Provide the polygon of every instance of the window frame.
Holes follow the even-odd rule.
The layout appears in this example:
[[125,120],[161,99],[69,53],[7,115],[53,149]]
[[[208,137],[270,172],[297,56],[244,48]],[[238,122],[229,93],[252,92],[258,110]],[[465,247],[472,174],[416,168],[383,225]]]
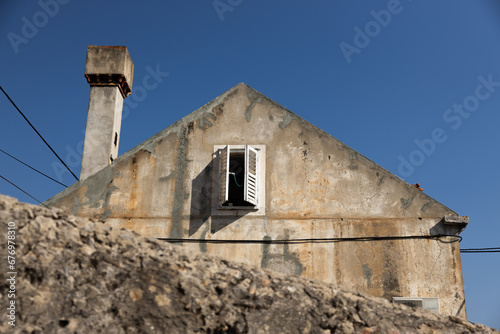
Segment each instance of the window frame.
[[[214,145],[213,150],[213,155],[215,162],[213,171],[216,177],[213,177],[214,183],[214,189],[218,189],[212,198],[212,215],[235,215],[234,210],[241,211],[245,214],[256,215],[265,215],[265,158],[266,152],[265,145],[229,145]],[[257,151],[256,173],[257,177],[256,184],[257,189],[256,200],[257,201],[255,206],[224,206],[220,205],[221,201],[221,188],[223,179],[227,182],[228,174],[227,172],[223,178],[220,170],[226,169],[229,164],[231,151],[235,151],[240,154],[245,152],[245,147],[248,147],[247,154],[252,150]],[[222,162],[222,151],[229,148],[229,156],[226,162],[226,167],[221,166]],[[245,156],[245,164],[248,165],[248,158]],[[245,174],[249,170],[247,165],[245,168]],[[223,189],[222,191],[228,191],[228,189]]]

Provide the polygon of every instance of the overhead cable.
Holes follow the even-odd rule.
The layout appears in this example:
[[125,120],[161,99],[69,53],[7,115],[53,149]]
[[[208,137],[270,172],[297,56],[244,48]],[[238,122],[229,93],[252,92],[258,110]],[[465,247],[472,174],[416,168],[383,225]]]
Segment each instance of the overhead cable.
[[65,187],[69,187],[68,186],[56,180],[40,171],[29,165],[18,159],[6,152],[1,149],[0,148],[0,152],[1,152],[15,160],[19,162],[33,170],[51,180]]
[[48,143],[27,118],[21,111],[9,96],[1,86],[0,85],[0,90],[2,91],[12,104],[22,116],[31,127],[38,135],[42,140],[49,148],[53,153],[66,168],[74,177],[78,182],[79,180],[78,178],[65,163]]
[[493,247],[491,248],[475,248],[461,249],[460,252],[463,253],[500,253],[500,247]]
[[[445,243],[453,243],[462,241],[462,237],[455,235],[421,235],[419,236],[398,236],[376,237],[335,238],[320,238],[298,239],[261,239],[263,240],[255,239],[194,239],[172,238],[156,238],[159,240],[175,243],[199,243],[222,244],[289,244],[312,243],[330,243],[356,241],[372,241],[391,240],[414,239],[433,239]],[[495,247],[493,248],[485,248],[463,249],[459,251],[462,253],[500,253],[500,247]],[[450,237],[455,239],[447,242],[441,239],[445,237]]]
[[40,201],[18,186],[1,175],[0,174],[0,178],[1,178],[10,184],[15,187],[19,190],[23,192],[23,193],[27,195],[42,205],[47,208],[50,209],[49,207],[48,207]]
[[[184,242],[189,243],[204,243],[221,244],[234,243],[265,244],[284,244],[307,243],[328,243],[337,242],[360,241],[385,241],[411,239],[434,239],[444,243],[453,243],[462,241],[462,237],[455,235],[419,235],[415,236],[397,236],[375,237],[358,237],[346,238],[342,237],[338,238],[317,238],[295,239],[216,239],[195,239],[173,238],[158,238],[156,239],[174,243]],[[455,238],[450,241],[441,240],[446,237]]]
[[464,251],[476,251],[493,250],[500,250],[500,247],[494,247],[490,248],[473,248],[461,249]]

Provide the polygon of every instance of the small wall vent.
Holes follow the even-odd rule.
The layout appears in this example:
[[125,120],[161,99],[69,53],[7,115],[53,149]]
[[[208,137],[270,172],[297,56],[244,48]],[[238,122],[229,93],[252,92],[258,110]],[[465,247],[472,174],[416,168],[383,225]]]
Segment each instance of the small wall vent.
[[437,313],[441,313],[439,311],[439,298],[419,298],[397,297],[393,297],[393,303],[406,305],[406,306],[414,308],[423,308],[429,310],[431,310]]

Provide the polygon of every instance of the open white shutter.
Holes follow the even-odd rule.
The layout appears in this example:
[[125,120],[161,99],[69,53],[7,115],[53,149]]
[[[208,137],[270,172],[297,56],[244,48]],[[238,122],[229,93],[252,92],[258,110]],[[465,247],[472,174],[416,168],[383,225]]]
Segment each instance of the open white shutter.
[[228,201],[229,193],[229,171],[230,153],[230,149],[229,145],[221,150],[220,157],[220,186],[219,201],[219,205],[223,205],[224,203]]
[[257,205],[258,193],[258,181],[257,177],[258,173],[257,169],[258,167],[258,151],[247,145],[245,145],[245,168],[244,191],[244,200],[250,204]]

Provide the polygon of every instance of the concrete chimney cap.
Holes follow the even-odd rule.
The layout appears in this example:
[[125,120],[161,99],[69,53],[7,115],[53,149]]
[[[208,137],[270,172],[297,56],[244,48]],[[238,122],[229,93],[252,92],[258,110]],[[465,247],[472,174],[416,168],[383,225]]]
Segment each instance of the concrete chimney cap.
[[129,53],[125,46],[94,46],[90,45],[87,50],[87,55],[85,69],[85,76],[88,82],[92,86],[118,86],[124,98],[130,95],[132,90],[134,66]]

